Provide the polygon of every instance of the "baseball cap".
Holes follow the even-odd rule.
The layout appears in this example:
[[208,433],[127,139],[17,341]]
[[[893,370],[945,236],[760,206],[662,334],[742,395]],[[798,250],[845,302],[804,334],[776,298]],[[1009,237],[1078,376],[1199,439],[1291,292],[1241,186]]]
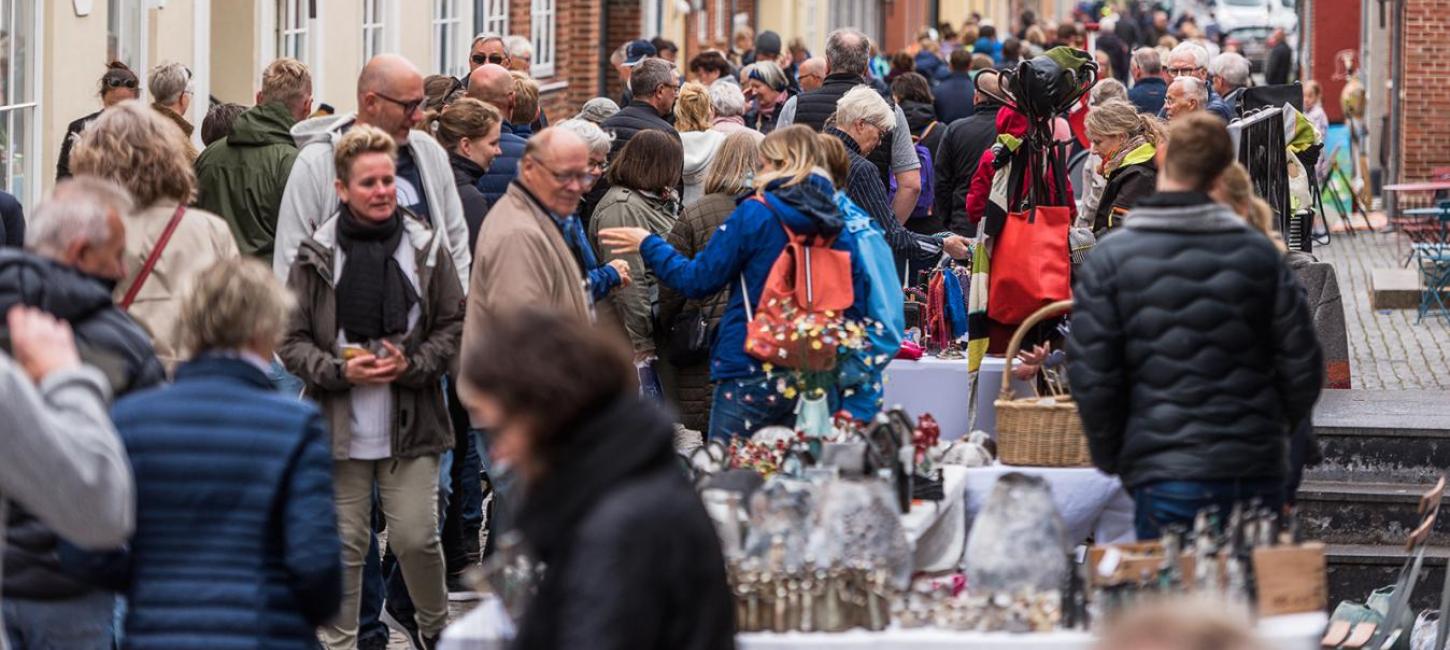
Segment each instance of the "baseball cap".
[[780,55],[782,45],[780,36],[776,32],[767,30],[759,34],[755,41],[755,50],[757,54],[764,54],[768,56]]
[[632,67],[637,65],[646,58],[657,56],[657,50],[650,41],[643,39],[638,39],[629,43],[626,47],[626,58],[624,64],[626,66]]

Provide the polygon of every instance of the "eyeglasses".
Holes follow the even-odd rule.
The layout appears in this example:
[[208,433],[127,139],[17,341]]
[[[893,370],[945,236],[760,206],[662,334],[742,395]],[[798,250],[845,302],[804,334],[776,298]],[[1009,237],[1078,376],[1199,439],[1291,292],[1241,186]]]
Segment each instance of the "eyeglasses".
[[398,105],[403,109],[405,114],[410,115],[419,109],[427,98],[421,98],[409,101],[405,101],[390,97],[381,93],[373,92],[375,96]]
[[509,59],[506,55],[497,53],[489,55],[485,55],[481,53],[471,55],[471,61],[477,65],[482,65],[486,63],[492,63],[502,65]]
[[1188,67],[1167,68],[1169,74],[1176,77],[1181,76],[1188,76],[1204,68],[1194,66]]
[[608,169],[609,165],[607,161],[595,161],[591,160],[588,164],[587,168],[598,176],[602,176]]
[[567,185],[572,182],[576,182],[585,187],[591,186],[601,175],[587,172],[558,172],[552,169],[536,156],[531,155],[528,157],[550,174],[556,182],[562,185]]
[[117,88],[124,87],[130,89],[136,89],[139,85],[138,80],[134,79],[116,79],[112,78],[105,81],[106,86],[110,88]]

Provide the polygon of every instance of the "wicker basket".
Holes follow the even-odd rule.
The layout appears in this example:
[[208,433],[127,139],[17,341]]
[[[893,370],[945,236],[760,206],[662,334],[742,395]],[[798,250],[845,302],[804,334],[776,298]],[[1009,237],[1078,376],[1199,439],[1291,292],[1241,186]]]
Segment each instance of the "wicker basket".
[[1051,403],[1041,403],[1040,395],[1016,399],[1011,388],[1011,370],[1024,338],[1030,330],[1044,319],[1071,310],[1072,301],[1059,301],[1046,306],[1036,312],[1020,325],[1009,343],[999,398],[995,401],[997,438],[1000,462],[1007,465],[1051,467],[1090,467],[1092,463],[1076,405],[1069,396],[1056,396]]

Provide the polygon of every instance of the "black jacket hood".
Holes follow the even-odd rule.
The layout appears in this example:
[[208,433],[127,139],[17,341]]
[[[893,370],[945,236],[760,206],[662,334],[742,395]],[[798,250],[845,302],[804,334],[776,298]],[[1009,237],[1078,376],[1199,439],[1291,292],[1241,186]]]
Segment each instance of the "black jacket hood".
[[59,319],[71,322],[83,321],[100,311],[113,306],[112,294],[103,280],[85,274],[50,259],[15,249],[2,249],[0,253],[0,308],[7,310],[12,306],[22,304],[42,309]]

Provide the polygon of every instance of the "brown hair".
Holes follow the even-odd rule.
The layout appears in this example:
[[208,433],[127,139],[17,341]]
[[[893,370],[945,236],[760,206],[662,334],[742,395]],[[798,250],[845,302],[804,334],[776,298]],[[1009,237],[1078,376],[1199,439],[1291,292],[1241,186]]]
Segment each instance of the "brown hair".
[[222,103],[211,107],[207,112],[200,129],[203,146],[208,146],[214,142],[232,134],[233,125],[238,116],[247,109],[244,105],[233,103]]
[[1233,211],[1244,219],[1247,224],[1271,239],[1282,253],[1287,250],[1282,238],[1275,230],[1273,223],[1273,211],[1269,204],[1255,193],[1248,170],[1240,163],[1235,161],[1219,176],[1216,187],[1220,195]]
[[757,137],[752,132],[736,132],[725,138],[708,167],[703,186],[703,193],[708,194],[724,193],[734,195],[748,189],[747,177],[754,174],[758,165],[759,149]]
[[910,100],[930,104],[934,101],[929,82],[923,75],[915,72],[900,74],[891,84],[890,90],[898,102]]
[[817,134],[817,142],[820,156],[819,165],[831,174],[834,185],[839,189],[845,188],[849,175],[849,168],[850,162],[849,155],[843,143],[836,137],[825,133]]
[[1169,127],[1163,170],[1168,177],[1187,184],[1197,191],[1208,191],[1226,168],[1234,162],[1234,154],[1229,134],[1222,120],[1208,112],[1200,111],[1177,118]]
[[424,81],[425,101],[423,105],[425,110],[431,114],[439,111],[451,104],[464,94],[465,87],[458,79],[448,75],[429,75]]
[[164,199],[179,202],[190,202],[195,184],[195,174],[191,162],[190,143],[177,125],[136,100],[126,100],[103,112],[81,135],[72,152],[71,167],[75,175],[94,175],[120,183],[131,193],[138,207],[144,209]]
[[262,77],[261,94],[264,102],[279,102],[291,109],[299,105],[302,101],[310,98],[312,93],[312,81],[309,69],[300,61],[290,58],[281,58],[270,63],[264,71]]
[[139,93],[140,87],[139,77],[125,63],[118,61],[113,61],[107,64],[107,69],[99,81],[99,94],[103,96],[111,89],[111,82],[119,84],[129,81],[136,85],[132,89]]
[[709,129],[712,109],[709,92],[705,86],[696,82],[688,82],[682,86],[676,100],[675,114],[677,130],[681,132],[704,131]]
[[683,153],[681,145],[676,138],[658,130],[646,129],[638,132],[627,142],[612,161],[608,171],[609,184],[637,190],[662,191],[675,187],[680,183],[683,165]]
[[471,139],[485,136],[496,125],[501,123],[501,115],[495,107],[473,98],[464,97],[457,100],[439,112],[430,116],[426,122],[428,132],[432,134],[447,151],[455,152],[461,139]]
[[533,424],[531,447],[542,457],[545,467],[557,463],[575,443],[581,421],[616,401],[636,393],[637,377],[630,350],[622,343],[622,339],[587,323],[541,307],[531,306],[485,316],[488,335],[480,338],[480,344],[465,348],[460,362],[463,395],[485,395],[499,402],[507,418],[523,417]]
[[377,127],[359,124],[352,127],[334,146],[334,163],[337,178],[345,183],[349,182],[353,163],[364,154],[375,153],[384,153],[396,161],[397,145],[392,137]]
[[519,71],[512,71],[515,94],[515,105],[509,120],[511,124],[531,124],[537,119],[539,112],[539,86],[526,74]]
[[970,69],[972,71],[990,69],[994,67],[994,62],[991,56],[984,54],[978,53],[972,55]]

